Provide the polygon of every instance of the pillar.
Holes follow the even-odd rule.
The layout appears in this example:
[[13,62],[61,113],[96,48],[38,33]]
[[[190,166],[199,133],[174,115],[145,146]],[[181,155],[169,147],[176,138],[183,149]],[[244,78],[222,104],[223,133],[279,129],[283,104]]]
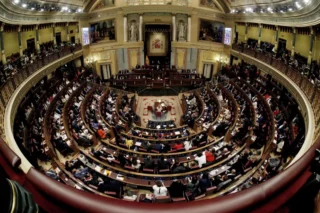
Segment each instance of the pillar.
[[310,43],[309,50],[308,61],[308,65],[309,67],[312,61],[312,54],[314,45],[314,41],[315,39],[313,27],[310,27],[310,36],[309,34],[310,38]]
[[127,20],[127,16],[124,16],[124,42],[127,42],[128,40],[127,32],[128,32]]
[[237,30],[237,26],[235,22],[234,28],[233,39],[232,43],[236,44],[237,43],[236,36]]
[[54,25],[53,23],[52,28],[53,32],[52,30],[53,35],[53,39],[54,45],[58,44],[56,42],[56,36],[55,27],[55,23]]
[[248,27],[248,23],[245,23],[245,44],[247,41],[247,37]]
[[144,15],[140,14],[139,21],[139,41],[143,41],[143,16]]
[[172,16],[172,23],[173,29],[172,27],[173,31],[172,36],[172,41],[176,41],[176,17],[174,13]]
[[4,23],[2,23],[0,29],[0,41],[1,47],[2,59],[2,63],[5,64],[6,64],[6,57],[4,47],[4,39],[3,35],[4,31]]
[[66,26],[67,42],[71,41],[70,40],[69,31],[69,23],[67,23]]
[[292,43],[291,58],[293,58],[294,57],[295,51],[296,35],[296,29],[297,28],[293,27],[293,38]]
[[259,28],[258,41],[258,42],[259,47],[261,42],[262,28],[262,24],[259,24]]
[[19,25],[18,30],[18,37],[19,51],[21,57],[23,55],[22,44],[21,31],[22,25]]
[[39,25],[36,25],[36,48],[37,52],[40,52],[40,48],[39,35],[39,28],[38,30]]
[[75,43],[80,43],[80,35],[79,37],[80,34],[79,23],[77,23],[76,28],[75,39]]
[[277,53],[278,47],[278,42],[279,30],[279,26],[276,26],[276,31],[275,44],[275,53]]
[[191,27],[192,29],[191,22],[191,17],[189,14],[188,19],[188,28],[187,41],[190,42],[191,40]]

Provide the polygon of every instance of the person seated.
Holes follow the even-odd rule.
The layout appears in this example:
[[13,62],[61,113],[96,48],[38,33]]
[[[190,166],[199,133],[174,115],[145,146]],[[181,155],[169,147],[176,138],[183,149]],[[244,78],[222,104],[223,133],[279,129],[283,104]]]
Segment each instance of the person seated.
[[162,196],[167,196],[168,189],[167,191],[167,189],[164,185],[162,181],[156,181],[156,184],[152,187],[153,189],[153,193],[155,197]]
[[183,192],[185,191],[186,187],[184,184],[182,184],[180,180],[176,179],[174,179],[168,189],[171,197],[173,198],[177,198],[182,197],[184,196]]
[[106,133],[100,124],[98,127],[97,133],[98,135],[101,139],[105,139],[106,137]]
[[192,147],[192,141],[188,141],[188,137],[184,143],[183,142],[184,146],[184,149],[187,151],[191,149]]
[[206,156],[204,152],[202,153],[203,152],[199,152],[199,153],[195,155],[195,161],[197,161],[199,167],[202,168],[203,165],[206,164]]
[[95,150],[92,146],[91,150],[91,154],[92,152],[93,156],[99,159],[100,157],[100,156],[104,155],[102,154],[104,153],[99,150]]
[[152,159],[150,155],[148,156],[147,157],[144,161],[144,165],[143,168],[150,169],[154,169],[155,163],[153,159]]
[[170,165],[170,163],[166,160],[168,159],[165,159],[163,155],[159,158],[161,159],[158,161],[158,169],[161,170],[165,169],[169,169]]
[[173,149],[176,150],[183,149],[184,147],[184,145],[180,142],[182,141],[178,141],[174,146]]
[[209,177],[208,173],[204,173],[199,181],[199,187],[201,191],[201,194],[206,192],[206,189],[211,187],[212,185],[210,180]]
[[74,176],[75,177],[79,179],[83,179],[87,174],[89,170],[89,169],[88,167],[84,167],[84,168],[73,169],[72,172]]
[[[199,181],[197,177],[191,177],[193,178],[188,177],[186,178],[188,183],[187,182],[186,188],[186,192],[190,199],[191,197],[191,199],[196,196],[197,196],[198,192],[199,185]],[[189,194],[191,195],[188,195]]]
[[139,159],[135,156],[133,157],[132,157],[131,161],[131,165],[135,170],[139,171],[140,167],[141,167],[141,163]]
[[210,162],[210,163],[215,161],[215,149],[214,148],[210,151],[205,151],[206,162]]
[[78,142],[80,146],[91,146],[92,144],[92,140],[91,142],[92,137],[91,133],[90,135],[87,129],[86,129],[82,132],[84,133],[81,133],[79,138],[77,142]]
[[172,164],[171,169],[171,170],[173,174],[177,173],[181,173],[186,172],[186,169],[183,164],[177,161],[174,161],[176,162]]
[[53,179],[58,180],[59,180],[59,176],[57,174],[54,170],[50,169],[51,170],[48,170],[44,173],[49,177]]

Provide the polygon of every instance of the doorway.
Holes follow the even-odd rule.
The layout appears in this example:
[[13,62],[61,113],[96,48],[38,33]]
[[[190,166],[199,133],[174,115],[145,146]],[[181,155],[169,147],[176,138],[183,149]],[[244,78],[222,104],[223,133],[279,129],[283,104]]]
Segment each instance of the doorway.
[[278,51],[276,51],[280,54],[278,55],[282,55],[286,50],[286,40],[279,38],[278,45]]
[[103,64],[105,65],[100,65],[100,72],[102,81],[107,81],[111,78],[112,72],[111,68],[111,64]]
[[56,34],[56,41],[57,45],[60,45],[62,41],[61,40],[61,32],[57,33]]
[[72,43],[76,43],[75,40],[75,36],[73,36],[70,38],[71,42]]
[[27,42],[27,49],[29,53],[35,53],[35,40],[33,37],[32,39],[28,39]]
[[206,79],[207,80],[211,80],[214,68],[214,64],[208,63],[207,63],[203,65],[203,69],[202,74]]

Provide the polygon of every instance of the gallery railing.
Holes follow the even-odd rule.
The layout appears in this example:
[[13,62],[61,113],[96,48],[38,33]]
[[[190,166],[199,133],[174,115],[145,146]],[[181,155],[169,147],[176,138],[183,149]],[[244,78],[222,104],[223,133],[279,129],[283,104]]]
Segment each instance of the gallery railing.
[[127,6],[131,6],[146,5],[171,5],[184,6],[188,6],[188,0],[127,0]]

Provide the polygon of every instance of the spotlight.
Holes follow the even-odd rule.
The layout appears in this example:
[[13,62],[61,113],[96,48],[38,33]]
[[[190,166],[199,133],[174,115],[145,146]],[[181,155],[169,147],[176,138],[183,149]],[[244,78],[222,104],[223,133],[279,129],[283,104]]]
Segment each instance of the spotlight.
[[22,6],[24,8],[28,7],[27,6],[27,4],[23,3]]
[[20,0],[14,0],[14,4],[19,4],[20,2]]

